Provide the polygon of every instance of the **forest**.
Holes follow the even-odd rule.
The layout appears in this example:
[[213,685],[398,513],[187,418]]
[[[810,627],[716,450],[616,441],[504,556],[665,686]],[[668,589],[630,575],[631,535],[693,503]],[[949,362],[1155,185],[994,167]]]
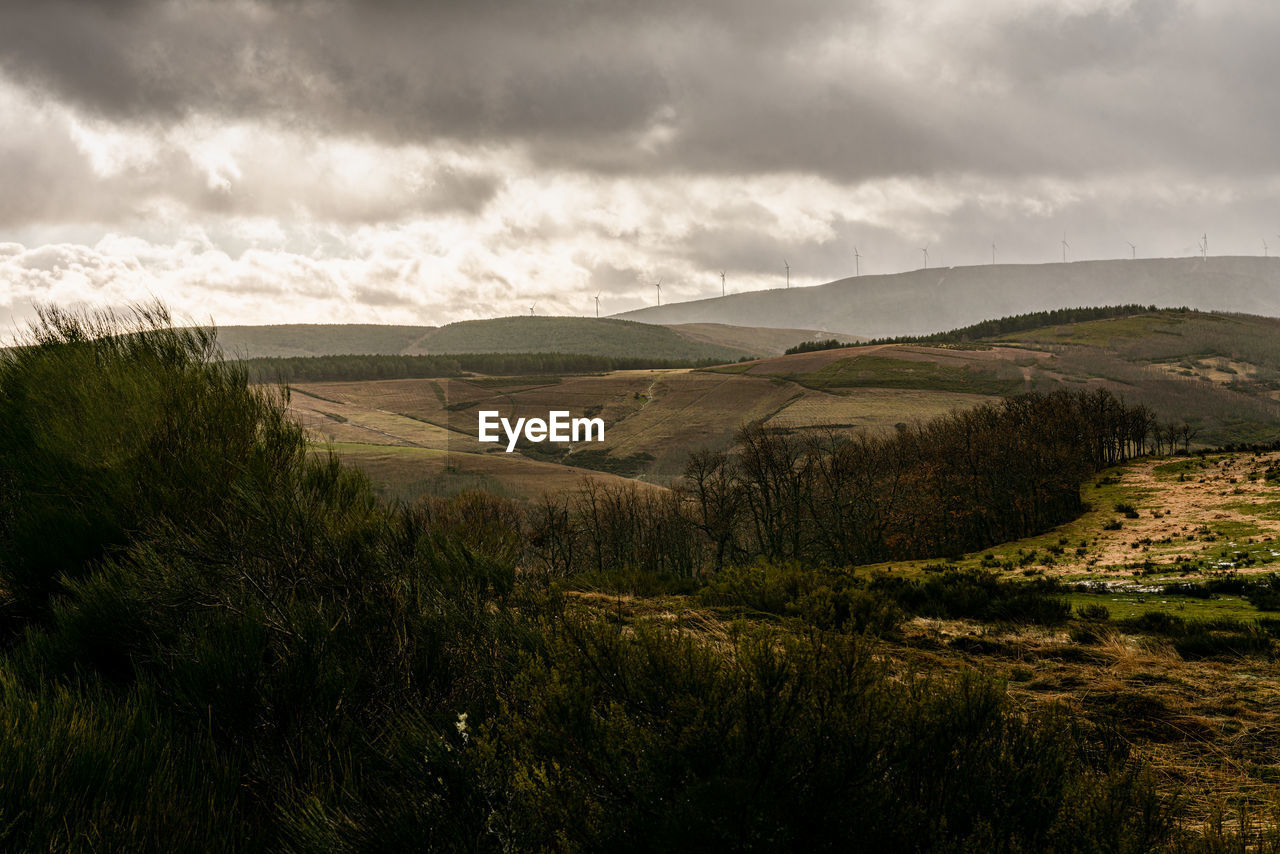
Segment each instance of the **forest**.
[[[1173,800],[1112,729],[1054,705],[1015,705],[1000,680],[976,670],[939,675],[896,670],[880,645],[907,613],[973,614],[1053,624],[1067,609],[1052,586],[1003,581],[989,574],[945,572],[923,581],[860,573],[849,566],[881,556],[961,549],[1051,525],[1077,511],[1082,477],[1167,442],[1142,411],[1102,393],[1019,398],[910,428],[887,439],[800,439],[747,426],[739,456],[695,455],[683,487],[669,492],[593,491],[526,506],[477,493],[407,505],[379,501],[365,477],[312,447],[284,409],[284,389],[255,386],[245,365],[222,361],[211,330],[175,329],[160,307],[143,307],[126,316],[45,310],[25,341],[0,357],[0,849],[47,851],[642,851],[647,850],[1228,851],[1236,842],[1189,833]],[[732,621],[712,631],[677,620],[631,621],[575,592],[610,573],[618,584],[684,585],[705,601],[748,601],[795,618]]]

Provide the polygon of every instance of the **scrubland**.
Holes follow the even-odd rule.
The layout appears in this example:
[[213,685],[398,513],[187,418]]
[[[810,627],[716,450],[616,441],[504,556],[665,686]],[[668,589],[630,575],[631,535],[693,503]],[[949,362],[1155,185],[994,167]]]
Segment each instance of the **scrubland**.
[[[704,449],[670,490],[588,481],[583,489],[520,502],[481,492],[407,502],[380,499],[366,475],[311,447],[280,390],[253,385],[243,368],[220,360],[211,332],[173,329],[159,308],[122,319],[47,311],[25,345],[0,355],[0,846],[7,850],[128,851],[645,850],[1231,851],[1275,849],[1274,633],[1265,560],[1271,457],[1149,458],[1157,443],[1138,429],[1143,410],[1100,392],[1019,397],[876,436],[800,435],[758,424],[738,437],[739,454]],[[1160,486],[1191,483],[1225,495],[1258,529],[1213,531],[1214,519],[1196,520],[1196,542],[1234,535],[1238,576],[1179,575],[1183,613],[1138,614],[1074,596],[1103,596],[1076,584],[1135,572],[1085,525],[1166,520]],[[1258,616],[1201,618],[1196,609],[1226,595],[1244,596]],[[1083,567],[1067,569],[1034,548],[1080,535]]]

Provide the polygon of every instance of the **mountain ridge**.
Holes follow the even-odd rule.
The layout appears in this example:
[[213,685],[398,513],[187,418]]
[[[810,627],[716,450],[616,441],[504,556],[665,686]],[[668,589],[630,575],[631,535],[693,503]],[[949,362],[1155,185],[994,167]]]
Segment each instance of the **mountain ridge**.
[[930,334],[996,317],[1055,309],[1135,303],[1270,316],[1280,316],[1280,258],[1227,256],[1219,257],[1088,261],[1042,264],[1008,264],[929,268],[899,273],[853,276],[814,286],[755,291],[622,312],[616,318],[662,324],[714,323],[771,328],[807,328],[873,338]]

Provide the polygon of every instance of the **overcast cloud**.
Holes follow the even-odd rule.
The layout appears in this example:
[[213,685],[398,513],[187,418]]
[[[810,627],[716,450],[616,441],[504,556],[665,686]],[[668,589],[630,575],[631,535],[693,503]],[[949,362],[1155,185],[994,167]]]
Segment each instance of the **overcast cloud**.
[[1192,254],[1206,231],[1214,254],[1262,254],[1264,239],[1280,250],[1280,51],[1280,7],[1257,0],[959,0],[931,3],[812,0],[421,2],[402,0],[181,2],[54,0],[0,6],[0,331],[7,330],[38,301],[120,303],[156,295],[186,317],[223,323],[348,322],[431,323],[517,312],[589,314],[596,291],[610,314],[647,304],[659,276],[667,301],[718,293],[722,268],[732,291],[780,286],[786,258],[795,284],[814,284],[852,274],[855,245],[865,274],[915,268],[928,244],[931,264],[965,264],[1004,261],[1059,261],[1065,232],[1073,259],[1118,257]]

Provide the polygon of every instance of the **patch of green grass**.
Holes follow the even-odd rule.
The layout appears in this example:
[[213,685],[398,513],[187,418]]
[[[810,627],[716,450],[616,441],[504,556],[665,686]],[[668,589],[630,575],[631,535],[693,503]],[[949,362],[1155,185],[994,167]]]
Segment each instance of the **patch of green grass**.
[[1152,470],[1153,475],[1161,479],[1175,479],[1179,475],[1189,475],[1210,468],[1211,464],[1202,458],[1192,457],[1174,460],[1156,465]]
[[1244,501],[1223,504],[1223,508],[1261,519],[1270,520],[1280,520],[1280,501],[1262,501],[1256,502]]
[[1066,324],[1028,332],[1003,336],[1002,340],[1013,341],[1025,340],[1046,343],[1069,343],[1104,347],[1112,344],[1115,339],[1136,339],[1159,333],[1172,333],[1186,321],[1186,317],[1167,312],[1159,312]]
[[1191,619],[1229,618],[1243,620],[1254,620],[1265,615],[1242,597],[1225,595],[1210,599],[1204,599],[1159,593],[1142,593],[1127,591],[1116,591],[1104,593],[1071,593],[1065,595],[1074,610],[1087,606],[1102,606],[1108,609],[1113,620],[1137,617],[1150,612],[1160,612]]
[[838,388],[871,387],[936,390],[982,394],[1009,395],[1023,391],[1025,384],[1021,376],[1002,376],[996,371],[922,361],[896,359],[879,356],[860,356],[833,362],[814,372],[796,375],[787,375],[786,378],[805,386],[824,390]]

